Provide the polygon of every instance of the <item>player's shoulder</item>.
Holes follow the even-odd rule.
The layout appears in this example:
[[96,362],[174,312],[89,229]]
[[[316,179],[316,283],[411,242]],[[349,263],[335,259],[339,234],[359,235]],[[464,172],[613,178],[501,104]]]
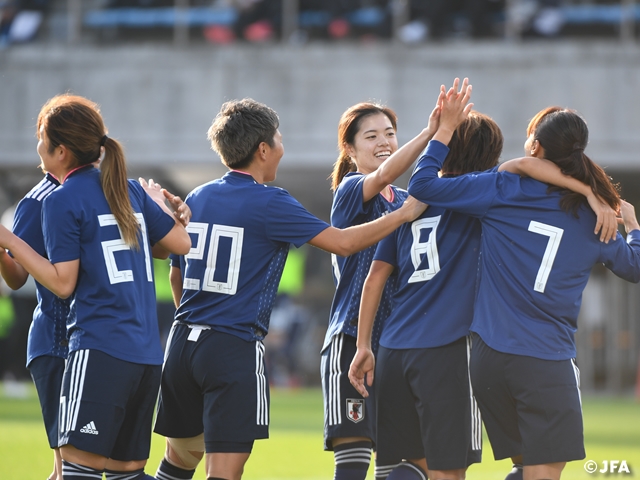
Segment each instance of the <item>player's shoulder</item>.
[[336,190],[336,194],[356,188],[356,186],[364,180],[365,175],[360,172],[348,172],[344,177],[338,186]]
[[41,202],[48,196],[60,185],[55,178],[49,175],[47,175],[37,184],[24,196],[23,200],[30,201]]

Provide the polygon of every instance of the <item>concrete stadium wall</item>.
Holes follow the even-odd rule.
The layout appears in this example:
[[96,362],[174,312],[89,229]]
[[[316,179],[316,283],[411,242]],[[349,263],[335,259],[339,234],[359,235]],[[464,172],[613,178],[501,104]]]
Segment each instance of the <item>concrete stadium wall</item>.
[[462,42],[410,48],[391,44],[354,45],[252,46],[213,47],[201,45],[182,50],[164,45],[105,47],[75,47],[36,44],[0,50],[0,166],[35,164],[34,124],[40,107],[49,97],[67,90],[100,102],[111,135],[124,141],[132,165],[179,167],[217,161],[206,140],[206,131],[223,101],[248,96],[268,104],[279,112],[286,151],[281,168],[320,168],[329,171],[336,156],[336,125],[343,110],[355,102],[372,99],[386,103],[399,113],[399,138],[403,143],[424,127],[441,83],[449,84],[455,76],[469,76],[474,87],[473,100],[477,109],[492,116],[503,129],[506,140],[504,158],[521,155],[525,128],[531,115],[552,103],[575,108],[583,114],[590,125],[591,143],[588,152],[599,163],[619,169],[640,171],[637,153],[640,149],[640,94],[640,48],[615,43],[562,43],[548,42],[519,44]]

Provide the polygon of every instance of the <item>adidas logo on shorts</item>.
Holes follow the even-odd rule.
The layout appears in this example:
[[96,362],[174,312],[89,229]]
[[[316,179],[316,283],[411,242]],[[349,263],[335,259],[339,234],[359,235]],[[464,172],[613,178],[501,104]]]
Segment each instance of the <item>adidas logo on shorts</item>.
[[92,421],[80,429],[80,432],[94,435],[98,435],[98,431],[93,421]]

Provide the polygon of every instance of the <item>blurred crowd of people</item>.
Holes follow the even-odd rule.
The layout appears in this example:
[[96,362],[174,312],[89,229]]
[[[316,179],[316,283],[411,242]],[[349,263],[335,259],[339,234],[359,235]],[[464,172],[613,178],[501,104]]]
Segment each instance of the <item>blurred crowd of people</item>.
[[[299,24],[294,40],[303,41],[310,39],[377,38],[390,38],[392,33],[393,8],[397,2],[393,0],[298,0]],[[499,29],[495,24],[503,21],[505,0],[409,0],[409,23],[401,33],[401,39],[409,43],[416,43],[430,38],[438,39],[451,35],[468,35],[475,38],[499,36]],[[282,35],[283,0],[191,0],[190,6],[208,6],[236,9],[238,19],[231,25],[215,25],[205,28],[204,34],[207,39],[216,43],[227,43],[237,39],[253,42],[281,39]],[[174,0],[109,0],[108,8],[137,7],[165,7],[174,5]]]
[[[222,44],[243,41],[256,43],[281,40],[296,43],[304,43],[310,40],[336,40],[347,39],[368,40],[397,38],[407,44],[417,44],[428,41],[452,38],[497,38],[505,36],[506,12],[506,0],[409,0],[402,2],[395,0],[297,0],[297,30],[290,32],[283,27],[285,0],[190,0],[182,3],[192,8],[204,8],[231,12],[222,22],[203,25],[199,21],[192,29],[202,33],[202,37],[211,43]],[[0,45],[30,41],[35,37],[48,11],[54,3],[60,10],[67,7],[64,0],[0,0]],[[561,33],[563,25],[562,5],[568,4],[567,0],[521,0],[511,5],[510,18],[516,22],[519,30],[525,36],[553,37]],[[95,0],[89,3],[82,2],[84,11],[95,10],[112,11],[122,9],[168,9],[178,4],[175,0]],[[406,10],[401,27],[394,30],[394,14],[402,3]],[[120,25],[123,30],[151,30],[152,22],[143,22],[138,26],[127,23]],[[167,24],[160,27],[167,30]]]

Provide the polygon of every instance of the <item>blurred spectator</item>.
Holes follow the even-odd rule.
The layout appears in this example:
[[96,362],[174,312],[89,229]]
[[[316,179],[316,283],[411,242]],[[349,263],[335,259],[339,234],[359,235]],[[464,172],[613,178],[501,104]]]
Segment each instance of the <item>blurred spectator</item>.
[[271,384],[281,386],[299,386],[301,373],[298,369],[298,357],[301,347],[300,342],[309,323],[310,313],[306,308],[296,303],[294,299],[303,293],[305,282],[305,275],[306,257],[305,250],[291,249],[287,258],[279,286],[277,295],[270,319],[269,334],[264,341],[266,352],[266,364]]
[[419,43],[427,39],[438,40],[454,34],[469,35],[474,38],[485,38],[495,35],[494,26],[494,17],[505,9],[505,0],[410,0],[410,17],[411,21],[400,30],[399,35],[402,41],[409,44]]
[[163,350],[164,350],[171,327],[174,321],[175,313],[176,308],[174,304],[169,277],[170,269],[170,261],[153,258],[154,272],[154,279],[156,294],[157,311],[159,332]]
[[5,46],[14,43],[21,43],[30,41],[34,39],[42,23],[45,14],[50,6],[51,0],[0,0],[0,46]]
[[[13,315],[13,319],[7,332],[2,350],[4,369],[3,378],[22,381],[31,379],[30,374],[26,367],[26,353],[28,334],[33,317],[33,313],[38,304],[35,281],[30,275],[24,287],[10,293]],[[0,221],[6,228],[12,229],[15,207],[11,207],[2,214]]]
[[[368,35],[388,37],[390,33],[390,19],[388,5],[388,0],[299,0],[298,7],[299,19],[299,29],[290,40],[303,43],[312,38],[331,39],[340,39],[352,36],[360,37],[364,35]],[[223,3],[238,10],[238,19],[232,28],[220,25],[205,28],[205,37],[215,43],[228,43],[237,38],[252,42],[263,42],[281,38],[282,32],[283,2],[279,0],[228,0],[215,3],[219,6]]]
[[109,0],[106,8],[145,8],[168,7],[173,7],[175,4],[175,0]]
[[516,4],[511,13],[511,16],[516,25],[518,31],[525,37],[550,37],[557,36],[560,32],[564,24],[564,17],[560,7],[561,7],[562,0],[522,0]]

